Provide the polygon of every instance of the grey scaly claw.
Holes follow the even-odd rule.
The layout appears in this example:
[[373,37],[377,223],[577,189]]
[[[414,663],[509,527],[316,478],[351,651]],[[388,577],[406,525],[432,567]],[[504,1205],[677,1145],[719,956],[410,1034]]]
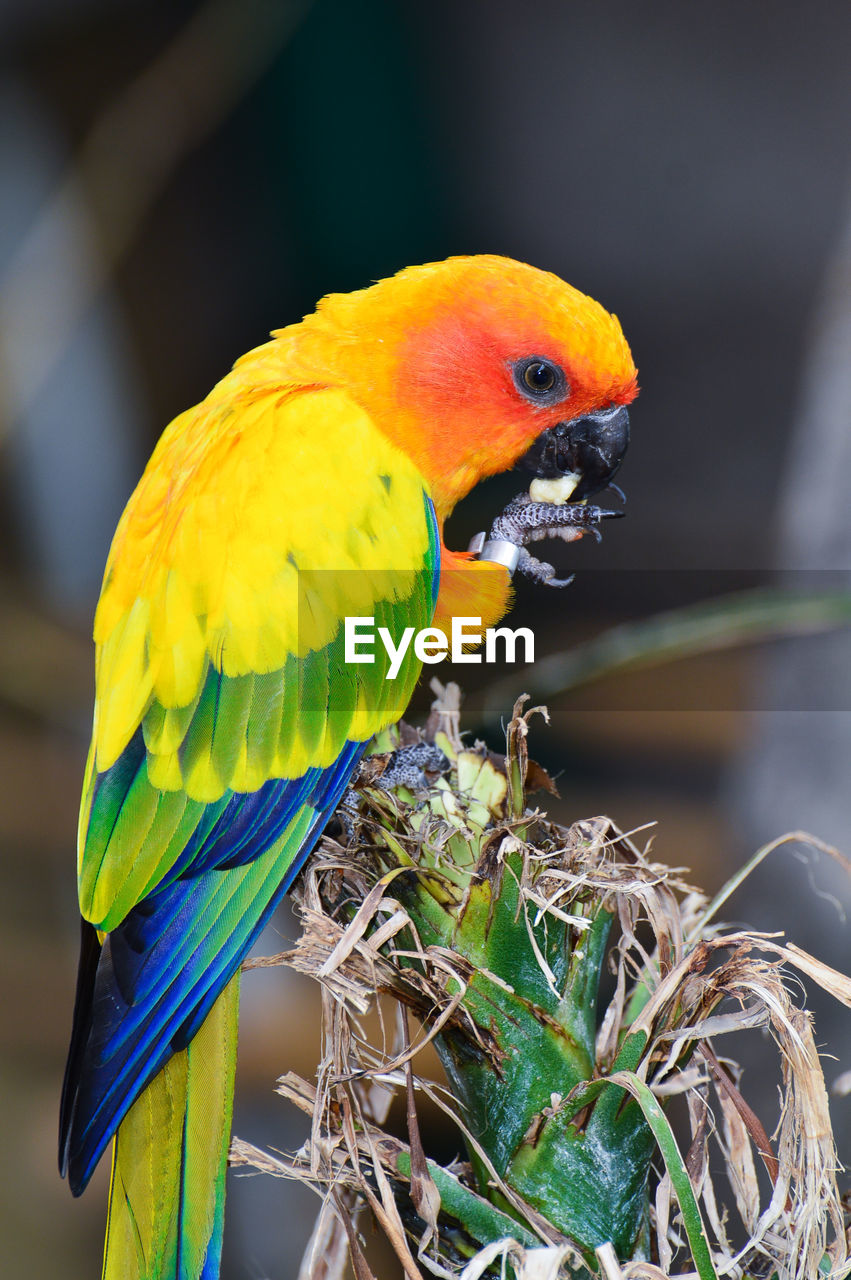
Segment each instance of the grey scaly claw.
[[537,582],[559,588],[568,585],[573,579],[574,574],[565,579],[556,579],[553,566],[534,557],[526,549],[527,544],[555,537],[571,543],[590,531],[597,540],[601,540],[600,524],[604,518],[619,517],[622,513],[578,503],[557,504],[536,502],[525,491],[513,499],[493,523],[489,537],[481,533],[474,537],[469,548],[478,558],[502,564],[512,573],[517,570]]
[[422,742],[399,748],[391,754],[386,768],[377,780],[376,785],[383,790],[389,790],[402,785],[416,794],[429,789],[428,773],[444,775],[450,768],[450,762],[442,751],[434,745],[426,742]]
[[528,552],[525,548],[521,548],[517,567],[519,571],[532,580],[540,584],[556,588],[564,588],[574,580],[574,573],[564,579],[555,578],[556,569],[550,563],[539,560]]
[[[402,785],[416,794],[428,790],[430,785],[428,774],[442,775],[449,772],[452,764],[440,748],[427,742],[421,742],[398,748],[391,753],[385,769],[369,784],[387,792]],[[353,787],[348,787],[344,793],[334,815],[334,820],[339,823],[347,843],[352,844],[355,831],[355,822],[359,814],[358,793]]]
[[599,526],[604,518],[617,517],[621,514],[585,504],[571,503],[558,504],[534,502],[526,492],[514,498],[500,515],[494,520],[490,535],[491,540],[506,540],[523,547],[529,542],[555,536],[567,541],[579,540],[589,530],[599,537]]

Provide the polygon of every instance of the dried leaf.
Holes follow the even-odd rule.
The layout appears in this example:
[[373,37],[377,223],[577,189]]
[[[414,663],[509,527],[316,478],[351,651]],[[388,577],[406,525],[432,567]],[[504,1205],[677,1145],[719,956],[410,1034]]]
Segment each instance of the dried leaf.
[[[463,919],[472,875],[498,892],[503,879],[520,893],[515,920],[528,936],[530,961],[555,998],[559,994],[548,925],[578,945],[602,905],[622,927],[609,957],[616,987],[597,1035],[592,1081],[562,1099],[560,1081],[553,1082],[554,1110],[575,1103],[589,1116],[606,1078],[629,1079],[653,1101],[686,1092],[691,1126],[687,1173],[706,1210],[703,1226],[719,1276],[775,1272],[780,1280],[812,1280],[826,1253],[839,1276],[846,1256],[836,1178],[837,1163],[821,1068],[808,1017],[793,1005],[782,966],[788,964],[851,1004],[851,980],[773,935],[709,928],[705,898],[684,880],[680,869],[666,868],[606,818],[589,819],[566,829],[525,808],[534,770],[528,755],[529,712],[520,698],[509,728],[506,760],[460,740],[458,686],[437,686],[438,698],[428,731],[455,763],[455,784],[441,783],[444,820],[433,802],[437,788],[410,804],[403,796],[359,789],[341,839],[324,843],[297,887],[304,934],[290,953],[251,964],[286,963],[322,985],[323,1049],[315,1086],[290,1074],[279,1080],[278,1091],[311,1118],[311,1140],[295,1155],[276,1156],[234,1139],[231,1161],[309,1183],[325,1197],[316,1240],[327,1241],[328,1267],[307,1259],[301,1280],[337,1280],[344,1241],[359,1280],[374,1280],[354,1228],[355,1203],[368,1205],[410,1280],[458,1274],[436,1181],[447,1174],[425,1159],[414,1099],[423,1095],[455,1122],[492,1197],[509,1208],[525,1246],[510,1238],[490,1244],[471,1257],[462,1274],[472,1280],[501,1263],[520,1280],[553,1280],[580,1259],[569,1241],[512,1189],[509,1171],[496,1168],[447,1090],[415,1075],[417,1050],[435,1036],[450,1036],[498,1074],[506,1057],[486,1019],[471,1017],[469,999],[483,977],[497,990],[516,993],[505,975],[458,953],[452,931],[424,946],[410,915],[388,891],[394,876],[409,873],[396,889],[415,883],[439,913]],[[729,1071],[718,1062],[708,1037],[766,1025],[779,1046],[785,1076],[777,1156]],[[618,1262],[612,1250],[598,1249],[599,1266],[610,1280],[656,1280],[671,1271],[680,1244],[678,1216],[672,1221],[671,1183],[664,1173],[651,1211],[661,1264]],[[392,1096],[405,1090],[410,1145],[380,1130]],[[751,1143],[766,1154],[775,1184],[769,1204],[760,1207]],[[733,1191],[712,1182],[711,1141],[724,1151]],[[728,1215],[738,1212],[750,1236],[735,1256],[728,1240]],[[440,1187],[471,1196],[476,1186],[469,1165]],[[717,1132],[707,1104],[708,1069],[719,1093],[722,1131]],[[378,1005],[379,1043],[368,1039],[364,1014]],[[423,1023],[412,1044],[403,1023],[407,1008]],[[341,1220],[331,1206],[331,1193],[349,1213]],[[387,1000],[396,1001],[396,1019],[385,1017]],[[495,1211],[481,1196],[476,1210]]]
[[[439,1193],[429,1172],[418,1126],[412,1068],[409,1060],[405,1064],[406,1084],[406,1114],[411,1160],[411,1200],[426,1228],[419,1244],[419,1253],[423,1253],[436,1233],[441,1201]],[[406,1015],[403,1011],[404,1039],[404,1050],[410,1049]]]
[[356,1280],[375,1280],[364,1259],[354,1224],[360,1207],[351,1190],[345,1190],[325,1199],[304,1252],[297,1280],[345,1280],[350,1252]]

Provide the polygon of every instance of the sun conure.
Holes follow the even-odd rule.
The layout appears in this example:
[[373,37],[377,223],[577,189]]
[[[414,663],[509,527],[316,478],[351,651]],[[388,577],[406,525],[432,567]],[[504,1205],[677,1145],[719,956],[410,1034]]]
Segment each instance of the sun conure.
[[60,1165],[78,1195],[109,1143],[115,1138],[104,1273],[108,1280],[194,1280],[218,1276],[235,1059],[240,964],[313,847],[373,735],[402,715],[420,672],[412,646],[393,681],[379,647],[372,665],[344,661],[344,618],[367,615],[396,635],[462,614],[493,625],[509,606],[510,580],[506,567],[444,548],[442,526],[458,501],[480,480],[530,456],[541,500],[581,499],[610,482],[625,447],[624,409],[636,394],[636,372],[618,321],[595,302],[552,275],[501,257],[479,255],[411,268],[359,292],[324,297],[316,311],[241,358],[204,400],[168,426],[116,528],[95,620],[96,703],[80,816],[78,874],[83,943],[61,1118]]

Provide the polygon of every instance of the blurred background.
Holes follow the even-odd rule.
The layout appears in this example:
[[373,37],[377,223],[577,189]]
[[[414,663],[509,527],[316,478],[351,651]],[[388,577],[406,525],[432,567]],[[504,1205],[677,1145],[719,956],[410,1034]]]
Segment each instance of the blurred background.
[[[560,274],[619,314],[641,372],[631,451],[619,478],[628,496],[627,517],[559,563],[580,570],[576,584],[561,595],[519,585],[515,622],[534,626],[540,654],[557,652],[623,621],[793,573],[796,587],[839,581],[851,562],[851,230],[851,84],[847,72],[851,9],[842,0],[689,6],[666,0],[572,4],[559,0],[360,0],[4,0],[0,10],[0,943],[5,995],[0,1044],[0,1101],[7,1146],[0,1176],[0,1234],[11,1273],[77,1280],[99,1268],[107,1170],[76,1203],[55,1174],[56,1116],[76,970],[75,824],[92,699],[91,617],[113,526],[158,435],[173,415],[202,398],[238,355],[309,310],[325,291],[358,288],[407,264],[478,251],[508,254]],[[553,723],[534,734],[533,753],[560,778],[562,820],[606,812],[627,830],[658,821],[653,850],[713,892],[757,846],[791,828],[807,828],[851,853],[851,658],[847,635],[835,634],[697,659],[550,700]],[[311,1076],[317,1040],[314,994],[288,973],[255,971],[245,983],[236,1133],[257,1142],[292,1148],[305,1132],[272,1093],[274,1078],[289,1067]],[[781,930],[834,965],[848,967],[847,883],[829,862],[778,852],[727,907],[727,917]],[[223,1277],[294,1277],[316,1202],[282,1182],[241,1178],[231,1191]],[[448,533],[459,548],[521,487],[518,477],[499,477],[463,504]],[[848,1069],[849,1022],[816,1002],[828,1081]],[[471,692],[473,728],[499,748],[500,724],[481,722],[483,669],[454,672]],[[834,1117],[848,1157],[849,1100],[837,1098]],[[263,945],[277,951],[293,925],[283,912]],[[435,1127],[435,1153],[450,1158],[458,1142]]]

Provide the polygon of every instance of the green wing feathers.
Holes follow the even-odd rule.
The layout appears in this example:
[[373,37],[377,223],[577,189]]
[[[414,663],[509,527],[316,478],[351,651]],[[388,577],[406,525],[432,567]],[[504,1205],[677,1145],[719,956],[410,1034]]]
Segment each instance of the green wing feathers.
[[[82,915],[107,932],[170,871],[202,816],[232,794],[256,791],[272,778],[300,778],[308,769],[331,767],[348,740],[365,742],[406,707],[419,670],[411,651],[396,680],[386,680],[386,659],[379,645],[375,665],[354,668],[343,661],[343,618],[372,615],[398,635],[405,625],[428,626],[434,608],[433,581],[440,551],[421,475],[342,392],[328,390],[283,399],[278,395],[252,407],[252,434],[240,414],[217,415],[206,403],[167,430],[118,527],[95,624],[98,653],[95,727],[81,813],[79,878]],[[207,448],[220,462],[184,472],[201,426],[211,434]],[[126,748],[141,724],[146,759],[128,785]]]

